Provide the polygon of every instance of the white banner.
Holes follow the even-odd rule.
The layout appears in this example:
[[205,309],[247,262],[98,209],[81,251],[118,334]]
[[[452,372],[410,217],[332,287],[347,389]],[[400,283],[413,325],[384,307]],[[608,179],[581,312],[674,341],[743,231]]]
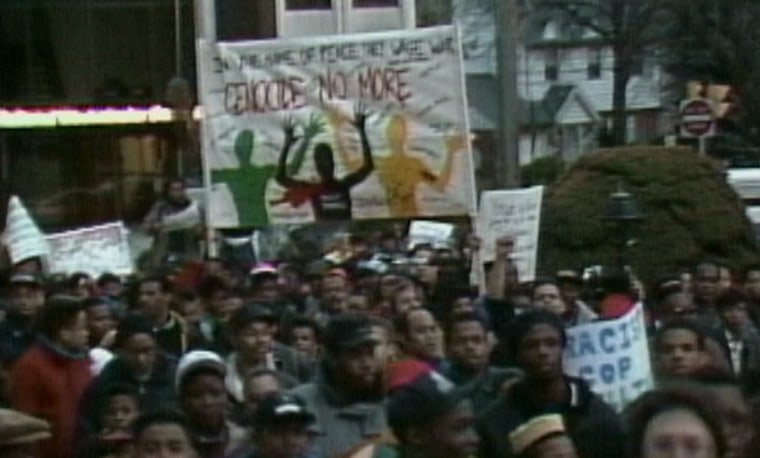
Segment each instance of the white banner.
[[619,411],[645,391],[653,387],[653,379],[643,306],[639,304],[625,316],[615,320],[601,321],[573,327],[567,330],[568,341],[564,357],[564,369],[567,374],[583,378],[591,384],[591,389]]
[[510,236],[515,241],[513,258],[518,270],[520,282],[529,282],[535,279],[537,259],[543,187],[538,186],[526,189],[491,191],[484,191],[481,195],[480,209],[477,229],[482,240],[481,251],[481,262],[488,262],[493,261],[495,256],[495,241],[501,237]]
[[200,94],[204,109],[203,146],[206,179],[210,183],[208,221],[215,228],[376,218],[403,218],[471,215],[474,210],[474,186],[469,141],[460,45],[456,28],[450,26],[437,28],[284,40],[217,43],[199,41]]
[[49,265],[51,273],[70,274],[76,272],[84,272],[96,277],[103,273],[109,272],[118,275],[128,275],[134,272],[134,268],[130,253],[127,231],[122,222],[115,222],[46,236],[50,248]]

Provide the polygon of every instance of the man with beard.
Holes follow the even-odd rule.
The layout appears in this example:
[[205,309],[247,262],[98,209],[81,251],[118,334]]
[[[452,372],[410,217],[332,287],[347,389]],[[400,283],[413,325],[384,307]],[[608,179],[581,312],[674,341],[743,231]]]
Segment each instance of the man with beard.
[[333,457],[345,453],[358,445],[381,435],[386,429],[382,368],[376,349],[379,343],[371,320],[361,315],[343,314],[330,318],[324,335],[325,353],[321,362],[321,370],[315,382],[297,387],[292,393],[305,401],[307,410],[315,414],[317,434],[315,445],[319,456]]

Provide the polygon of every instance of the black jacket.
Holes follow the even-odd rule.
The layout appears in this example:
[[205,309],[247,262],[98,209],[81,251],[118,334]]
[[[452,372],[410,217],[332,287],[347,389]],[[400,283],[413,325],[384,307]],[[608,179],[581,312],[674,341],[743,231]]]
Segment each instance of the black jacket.
[[479,455],[484,458],[513,456],[508,435],[519,426],[534,417],[545,414],[557,413],[563,415],[566,427],[580,457],[587,458],[625,457],[627,452],[627,444],[622,422],[616,413],[596,395],[591,392],[587,383],[580,378],[566,377],[571,394],[569,402],[551,406],[540,405],[531,398],[526,381],[517,382],[505,397],[493,405],[479,418],[478,427],[482,441]]
[[103,369],[99,376],[93,381],[83,396],[81,407],[81,415],[84,422],[84,432],[96,432],[99,428],[99,422],[104,404],[103,396],[115,385],[129,384],[135,387],[139,393],[142,411],[149,412],[156,410],[177,408],[177,395],[174,388],[174,380],[176,368],[176,360],[167,354],[161,353],[157,357],[150,378],[144,381],[137,380],[122,359],[118,357],[109,362]]

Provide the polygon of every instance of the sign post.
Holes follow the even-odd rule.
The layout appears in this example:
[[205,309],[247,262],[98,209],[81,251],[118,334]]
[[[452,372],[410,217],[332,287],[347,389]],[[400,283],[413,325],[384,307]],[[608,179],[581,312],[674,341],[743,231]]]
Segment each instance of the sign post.
[[707,99],[697,98],[682,101],[679,110],[681,120],[680,125],[680,136],[683,138],[697,138],[699,142],[699,153],[702,155],[706,154],[706,144],[707,138],[714,136],[716,128],[716,120],[712,102]]

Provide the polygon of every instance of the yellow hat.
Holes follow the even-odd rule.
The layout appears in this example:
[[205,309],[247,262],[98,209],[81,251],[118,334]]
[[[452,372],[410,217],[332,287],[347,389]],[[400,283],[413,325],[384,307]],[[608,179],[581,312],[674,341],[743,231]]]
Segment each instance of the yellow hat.
[[532,418],[509,434],[509,438],[513,452],[516,456],[522,453],[530,447],[542,439],[550,435],[566,432],[562,416],[558,414],[548,414]]
[[42,440],[49,439],[51,436],[49,424],[47,422],[20,412],[8,409],[0,409],[0,446],[31,443]]

